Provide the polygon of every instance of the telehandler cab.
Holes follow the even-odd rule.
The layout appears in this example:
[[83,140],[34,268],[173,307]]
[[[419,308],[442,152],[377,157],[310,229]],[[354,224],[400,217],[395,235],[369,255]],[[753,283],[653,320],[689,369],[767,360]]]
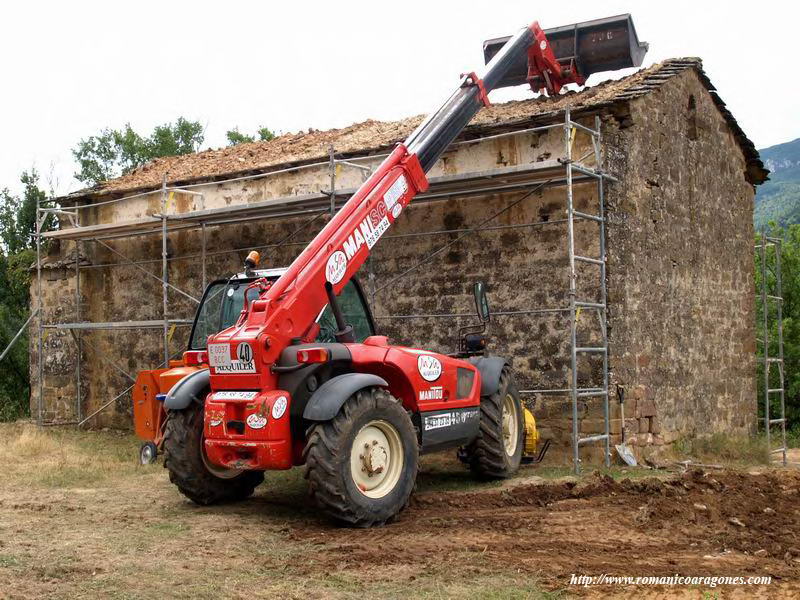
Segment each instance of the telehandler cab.
[[[206,289],[196,312],[189,337],[188,347],[179,360],[171,360],[168,368],[144,370],[139,372],[133,390],[133,412],[135,433],[144,441],[140,448],[140,462],[145,465],[156,461],[159,449],[163,447],[163,438],[166,415],[163,403],[168,391],[185,376],[199,370],[208,369],[206,346],[208,336],[233,325],[240,314],[244,304],[245,289],[260,277],[274,282],[287,268],[258,270],[247,265],[257,265],[260,256],[254,250],[248,257],[245,270],[228,278],[211,282]],[[361,341],[374,332],[374,325],[359,282],[354,278],[340,296],[347,322],[353,323],[357,340]],[[315,341],[334,342],[333,332],[337,329],[330,308],[326,308],[319,316],[320,332]],[[251,288],[248,293],[250,300],[257,299],[258,292]]]
[[[250,276],[208,286],[194,325],[190,347],[179,374],[162,401],[167,415],[163,438],[164,463],[174,484],[189,498],[202,505],[248,497],[263,479],[263,471],[304,466],[311,496],[323,511],[344,524],[362,527],[382,524],[395,517],[407,504],[415,484],[420,453],[459,448],[459,456],[479,478],[506,478],[516,473],[526,448],[533,454],[537,437],[532,415],[523,408],[508,359],[486,353],[483,331],[465,334],[459,351],[448,355],[425,350],[391,345],[386,337],[375,334],[368,308],[353,279],[372,249],[416,195],[428,189],[427,172],[478,111],[489,103],[487,93],[499,87],[527,82],[536,91],[555,93],[566,83],[582,83],[592,71],[639,65],[647,45],[638,42],[629,14],[552,30],[559,43],[554,49],[537,22],[509,38],[485,43],[487,63],[483,76],[464,74],[454,93],[384,160],[284,272],[255,272],[252,259],[246,266]],[[490,318],[484,285],[475,285],[476,304],[483,327]],[[206,308],[235,295],[242,309],[233,323],[224,309]]]

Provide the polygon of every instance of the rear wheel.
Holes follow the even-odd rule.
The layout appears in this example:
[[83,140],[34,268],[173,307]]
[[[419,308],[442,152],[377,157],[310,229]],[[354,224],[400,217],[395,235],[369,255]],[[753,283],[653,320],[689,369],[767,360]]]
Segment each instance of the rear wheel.
[[206,457],[203,440],[203,406],[194,402],[188,408],[178,411],[170,411],[166,422],[163,446],[164,450],[164,465],[169,471],[170,480],[186,496],[197,504],[206,505],[243,499],[249,497],[257,486],[264,480],[263,472],[259,471],[229,469],[213,465]]
[[307,443],[304,453],[310,494],[320,508],[337,520],[350,526],[365,527],[383,524],[397,515],[407,504],[414,487],[418,468],[418,442],[411,420],[401,404],[384,389],[373,388],[360,391],[347,400],[338,414],[330,421],[313,425],[309,430]]
[[493,394],[481,398],[479,435],[464,451],[463,456],[473,473],[483,478],[500,479],[511,477],[519,469],[524,445],[524,417],[521,400],[510,368],[506,366],[502,370],[498,390]]

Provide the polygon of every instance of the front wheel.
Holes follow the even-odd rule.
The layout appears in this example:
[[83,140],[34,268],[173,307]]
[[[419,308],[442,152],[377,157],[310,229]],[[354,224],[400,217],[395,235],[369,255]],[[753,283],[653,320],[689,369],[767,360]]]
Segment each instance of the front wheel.
[[230,469],[213,465],[206,457],[203,440],[203,406],[193,401],[186,409],[178,411],[170,411],[166,422],[163,446],[164,450],[164,467],[168,469],[171,482],[177,486],[180,492],[196,503],[203,505],[239,500],[249,497],[264,478],[263,472],[259,471]]
[[157,461],[158,451],[156,444],[152,440],[144,443],[140,446],[139,459],[140,464],[143,465],[151,464]]
[[415,484],[418,467],[418,447],[417,438],[409,416],[398,401],[382,388],[370,388],[358,392],[347,400],[337,415],[329,422],[317,423],[310,428],[304,453],[310,494],[320,508],[335,519],[350,526],[365,527],[383,524],[393,518],[407,505]]
[[515,385],[510,367],[506,366],[502,370],[498,388],[493,394],[481,398],[479,436],[463,451],[464,459],[474,474],[482,478],[491,479],[502,479],[514,476],[520,465],[524,444],[524,414],[518,390]]

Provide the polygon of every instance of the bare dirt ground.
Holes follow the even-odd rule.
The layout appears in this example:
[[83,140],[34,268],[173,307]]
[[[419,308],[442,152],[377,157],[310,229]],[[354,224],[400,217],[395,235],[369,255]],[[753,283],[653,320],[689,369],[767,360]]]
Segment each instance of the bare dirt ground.
[[[0,598],[362,598],[407,598],[672,597],[703,598],[800,597],[800,470],[765,467],[657,474],[636,470],[589,474],[576,481],[557,469],[525,470],[520,478],[503,484],[474,485],[458,463],[444,458],[426,458],[414,502],[396,523],[376,530],[352,530],[333,527],[306,500],[304,483],[298,471],[271,474],[252,499],[231,506],[197,507],[177,494],[161,465],[135,466],[136,441],[126,434],[36,430],[30,426],[0,425],[0,455],[5,469],[0,485]],[[573,586],[571,574],[590,575],[772,576],[770,586]]]

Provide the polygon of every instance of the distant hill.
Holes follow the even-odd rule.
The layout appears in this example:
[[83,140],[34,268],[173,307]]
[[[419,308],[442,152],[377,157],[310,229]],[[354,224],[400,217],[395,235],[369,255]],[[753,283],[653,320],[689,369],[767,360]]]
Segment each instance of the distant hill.
[[775,221],[781,225],[800,223],[800,138],[793,141],[773,146],[759,151],[764,164],[771,172],[769,176],[770,180],[756,188],[754,220],[757,230],[770,221]]

